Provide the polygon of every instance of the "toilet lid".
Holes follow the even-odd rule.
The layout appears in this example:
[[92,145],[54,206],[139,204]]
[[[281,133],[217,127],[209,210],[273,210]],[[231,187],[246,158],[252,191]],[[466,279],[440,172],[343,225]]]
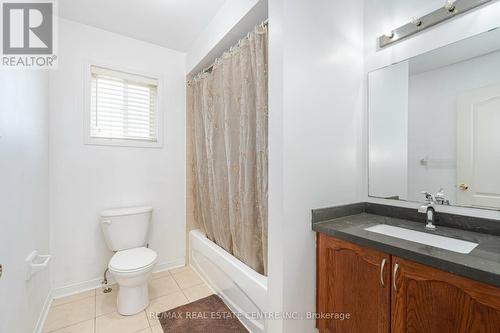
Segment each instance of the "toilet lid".
[[139,247],[141,248],[136,248],[119,251],[113,255],[109,263],[109,269],[117,271],[135,271],[151,265],[155,263],[157,259],[157,253],[149,248],[143,247]]

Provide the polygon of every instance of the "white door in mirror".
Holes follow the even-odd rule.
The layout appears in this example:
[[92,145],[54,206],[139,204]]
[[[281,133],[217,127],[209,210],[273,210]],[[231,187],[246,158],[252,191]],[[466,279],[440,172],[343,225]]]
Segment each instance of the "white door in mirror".
[[471,242],[437,235],[436,235],[404,228],[383,224],[380,224],[370,227],[364,229],[368,231],[393,237],[431,246],[463,254],[468,254],[479,244]]
[[500,85],[485,87],[464,93],[458,99],[457,163],[457,204],[465,206],[472,206],[490,208],[500,208],[500,179],[499,175],[500,161]]

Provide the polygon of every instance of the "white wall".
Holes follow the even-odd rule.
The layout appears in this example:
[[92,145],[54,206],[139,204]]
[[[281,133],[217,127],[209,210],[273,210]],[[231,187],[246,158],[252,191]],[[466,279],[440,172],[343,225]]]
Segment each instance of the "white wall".
[[40,70],[10,70],[2,69],[0,73],[0,236],[0,261],[4,271],[0,281],[0,332],[15,332],[24,333],[33,332],[49,301],[50,285],[49,270],[44,270],[33,276],[29,282],[25,281],[25,258],[31,251],[36,250],[43,254],[49,253],[49,225],[48,116],[48,73]]
[[408,96],[409,74],[408,60],[370,73],[368,79],[369,121],[369,189],[370,195],[386,198],[396,196],[403,200],[407,198],[408,188],[407,172],[408,168]]
[[[409,200],[422,200],[421,190],[427,190],[437,192],[442,186],[452,204],[456,204],[457,178],[455,165],[457,148],[457,99],[465,92],[487,86],[500,83],[500,52],[493,53],[429,71],[410,76],[409,115],[409,139],[408,143],[409,155],[408,182]],[[419,160],[425,157],[446,159],[451,162],[438,165],[421,166]]]
[[[59,68],[50,74],[50,120],[51,130],[50,134],[51,216],[52,249],[54,256],[52,280],[56,295],[92,287],[102,280],[102,275],[112,254],[105,244],[98,222],[99,212],[106,208],[151,204],[154,208],[150,245],[159,255],[158,269],[183,264],[185,255],[185,54],[66,20],[61,20],[59,28]],[[84,145],[83,121],[85,113],[84,106],[84,66],[88,61],[163,76],[165,87],[160,93],[160,111],[164,113],[164,142],[162,148],[136,148],[109,146]]]
[[[408,22],[410,17],[423,15],[443,5],[443,1],[439,0],[387,0],[382,2],[377,0],[365,0],[364,13],[365,58],[365,73],[412,57],[440,47],[489,30],[499,26],[498,19],[500,15],[500,2],[493,2],[476,10],[429,29],[408,39],[379,51],[376,48],[376,38],[381,35]],[[482,216],[490,218],[500,218],[500,213],[484,210],[454,207],[439,207],[439,210],[468,215]],[[362,173],[365,196],[368,192],[367,187],[367,138],[366,97],[364,101],[365,113],[363,124],[363,155],[366,161],[362,164],[365,169]],[[417,207],[419,203],[407,203],[364,197],[368,201],[393,204],[410,207]]]
[[[361,0],[338,2],[326,0],[316,0],[313,5],[306,1],[271,0],[269,4],[270,38],[270,51],[269,82],[270,88],[269,135],[269,301],[270,311],[293,311],[302,315],[309,311],[315,311],[315,234],[311,228],[311,209],[339,204],[355,202],[360,199],[360,137],[363,83],[363,12]],[[268,320],[268,332],[314,332],[315,320]]]
[[264,4],[257,12],[253,14],[258,19],[258,17],[267,14],[267,0],[231,0],[225,2],[211,21],[189,48],[186,57],[186,73],[196,72],[208,66],[218,57],[238,40],[248,32],[257,23],[249,22],[250,26],[240,23],[245,17],[259,3]]

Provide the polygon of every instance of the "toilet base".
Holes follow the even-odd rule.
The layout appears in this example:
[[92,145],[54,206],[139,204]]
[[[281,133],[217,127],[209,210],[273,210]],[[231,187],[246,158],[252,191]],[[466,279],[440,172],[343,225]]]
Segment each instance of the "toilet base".
[[[117,298],[117,309],[119,314],[127,316],[134,315],[144,310],[149,304],[149,298],[148,283],[152,277],[152,273],[157,261],[157,256],[155,252],[146,248],[136,248],[117,252],[112,258],[108,267],[110,272],[115,279],[119,287]],[[147,261],[148,265],[134,270],[130,270],[131,262],[137,264],[138,258],[142,258],[140,253],[135,253],[132,251],[137,251],[151,255],[154,254],[154,260],[151,262]],[[114,257],[116,262],[129,270],[117,270],[111,265]],[[121,256],[116,260],[117,256]]]
[[138,313],[144,310],[149,304],[149,300],[148,283],[143,284],[138,286],[132,287],[128,287],[120,286],[118,293],[117,300],[117,304],[118,312],[122,315],[133,315]]

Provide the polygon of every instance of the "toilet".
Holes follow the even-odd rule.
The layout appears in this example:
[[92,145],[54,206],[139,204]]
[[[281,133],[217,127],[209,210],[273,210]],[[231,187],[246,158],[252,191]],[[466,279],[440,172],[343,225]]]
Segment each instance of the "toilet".
[[158,260],[158,256],[156,252],[147,247],[149,229],[153,208],[148,206],[143,207],[134,207],[106,210],[101,213],[101,226],[107,246],[115,253],[110,260],[108,266],[109,271],[119,285],[117,300],[117,304],[118,312],[123,315],[133,315],[138,313],[145,309],[149,304],[148,283],[152,275],[152,272]]

